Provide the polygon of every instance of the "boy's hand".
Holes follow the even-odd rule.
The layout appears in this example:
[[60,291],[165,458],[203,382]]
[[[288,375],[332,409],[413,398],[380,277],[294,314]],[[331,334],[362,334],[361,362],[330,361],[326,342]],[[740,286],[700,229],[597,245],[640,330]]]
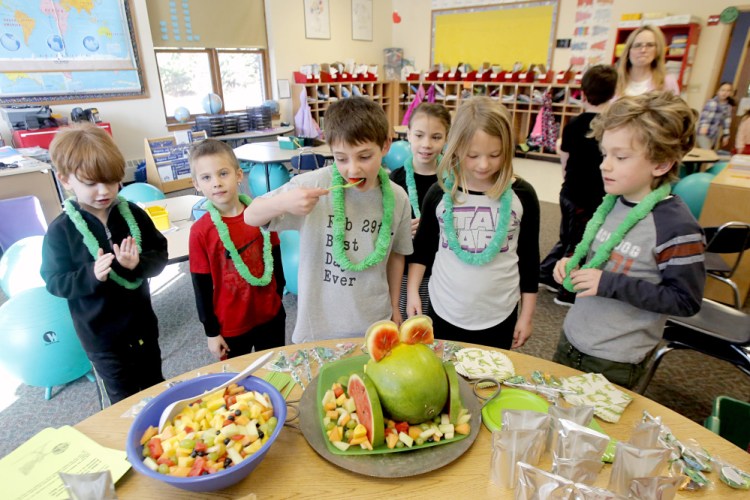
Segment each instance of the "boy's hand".
[[284,196],[283,203],[284,201],[285,212],[295,215],[302,216],[309,214],[313,209],[321,196],[327,195],[329,191],[323,188],[315,188],[302,187],[290,190],[279,196]]
[[413,239],[415,236],[421,219],[419,218],[414,218],[416,219],[411,219],[411,235]]
[[225,358],[229,350],[229,348],[223,337],[220,335],[215,336],[207,338],[208,346],[210,352],[216,359],[220,360]]
[[113,244],[113,248],[114,254],[119,264],[123,267],[130,270],[134,269],[139,264],[139,255],[137,245],[133,236],[129,236],[123,240],[120,246]]
[[400,325],[403,323],[403,319],[401,315],[400,310],[398,307],[394,307],[396,308],[392,308],[392,321],[398,325]]
[[533,329],[531,320],[527,321],[521,318],[519,318],[515,326],[514,331],[513,340],[511,348],[514,349],[522,347],[530,336]]
[[553,279],[558,283],[562,284],[563,281],[566,275],[565,268],[567,263],[570,259],[566,257],[558,260],[554,268],[553,273]]
[[583,269],[581,270],[576,270],[571,272],[571,280],[577,293],[577,297],[597,296],[598,287],[602,273],[602,271],[598,269]]
[[103,249],[99,248],[96,260],[94,266],[94,272],[96,279],[102,282],[106,281],[108,279],[108,275],[111,270],[111,265],[115,256],[111,253],[104,254]]

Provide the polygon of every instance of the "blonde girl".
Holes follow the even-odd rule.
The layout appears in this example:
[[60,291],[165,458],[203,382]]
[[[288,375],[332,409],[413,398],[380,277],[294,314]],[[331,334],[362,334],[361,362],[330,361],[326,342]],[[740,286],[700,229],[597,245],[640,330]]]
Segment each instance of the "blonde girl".
[[[411,231],[413,237],[416,233],[421,215],[421,205],[427,192],[431,186],[437,182],[437,166],[450,129],[451,117],[446,107],[441,104],[431,103],[424,103],[419,105],[410,117],[407,137],[412,154],[405,162],[403,166],[394,170],[390,176],[391,180],[402,187],[407,192],[412,210]],[[406,288],[408,264],[410,260],[407,255],[406,261],[407,265],[402,281],[399,302],[402,318],[406,318]],[[424,315],[429,309],[428,283],[430,274],[426,274],[423,279],[419,289]]]
[[532,318],[536,303],[539,254],[539,204],[533,186],[513,174],[512,160],[514,143],[510,115],[503,105],[487,97],[473,97],[462,104],[457,111],[448,138],[446,152],[437,169],[439,182],[428,191],[422,206],[422,217],[414,241],[415,250],[409,268],[407,291],[407,312],[409,316],[422,313],[418,289],[426,270],[431,269],[432,274],[429,283],[430,313],[437,336],[443,339],[483,344],[507,349],[521,347],[532,332]]
[[632,32],[626,41],[624,51],[617,64],[618,80],[616,96],[633,96],[656,90],[670,91],[676,95],[681,93],[675,76],[666,73],[665,64],[665,51],[666,43],[663,33],[658,27],[650,25],[644,25]]

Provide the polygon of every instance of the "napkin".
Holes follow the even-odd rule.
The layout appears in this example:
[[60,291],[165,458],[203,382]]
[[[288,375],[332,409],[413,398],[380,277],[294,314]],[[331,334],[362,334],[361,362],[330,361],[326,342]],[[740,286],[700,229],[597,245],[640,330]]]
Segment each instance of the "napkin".
[[563,388],[575,391],[577,394],[564,394],[564,399],[569,403],[576,406],[581,405],[588,405],[593,406],[595,415],[608,422],[617,423],[625,409],[632,402],[632,397],[618,389],[601,374],[595,373],[587,373],[580,375],[561,379]]
[[515,375],[514,367],[512,362],[506,355],[496,351],[491,351],[478,348],[463,348],[458,351],[455,356],[456,360],[455,365],[457,372],[467,378],[473,379],[488,378],[494,378],[502,382]]

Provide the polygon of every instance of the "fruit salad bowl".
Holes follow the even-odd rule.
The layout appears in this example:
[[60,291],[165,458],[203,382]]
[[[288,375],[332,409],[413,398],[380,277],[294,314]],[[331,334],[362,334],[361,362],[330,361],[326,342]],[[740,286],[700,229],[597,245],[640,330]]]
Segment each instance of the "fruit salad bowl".
[[168,389],[150,401],[137,415],[128,433],[126,445],[127,458],[135,470],[144,475],[179,488],[195,492],[215,491],[234,485],[249,475],[262,461],[282,430],[286,417],[287,408],[285,399],[277,389],[267,382],[252,375],[236,383],[249,391],[255,391],[262,394],[267,394],[273,409],[273,415],[277,420],[275,427],[266,441],[256,451],[239,462],[219,471],[190,477],[178,477],[153,470],[145,463],[141,439],[150,426],[158,427],[160,417],[164,409],[174,401],[191,397],[198,399],[206,392],[229,380],[236,373],[216,373],[197,377],[180,383]]

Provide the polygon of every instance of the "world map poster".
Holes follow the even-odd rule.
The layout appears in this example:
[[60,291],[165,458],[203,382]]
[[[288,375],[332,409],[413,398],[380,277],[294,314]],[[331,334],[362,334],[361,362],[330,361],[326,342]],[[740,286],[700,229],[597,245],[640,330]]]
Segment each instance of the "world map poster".
[[0,102],[69,99],[78,94],[123,95],[143,92],[128,0],[0,0]]

